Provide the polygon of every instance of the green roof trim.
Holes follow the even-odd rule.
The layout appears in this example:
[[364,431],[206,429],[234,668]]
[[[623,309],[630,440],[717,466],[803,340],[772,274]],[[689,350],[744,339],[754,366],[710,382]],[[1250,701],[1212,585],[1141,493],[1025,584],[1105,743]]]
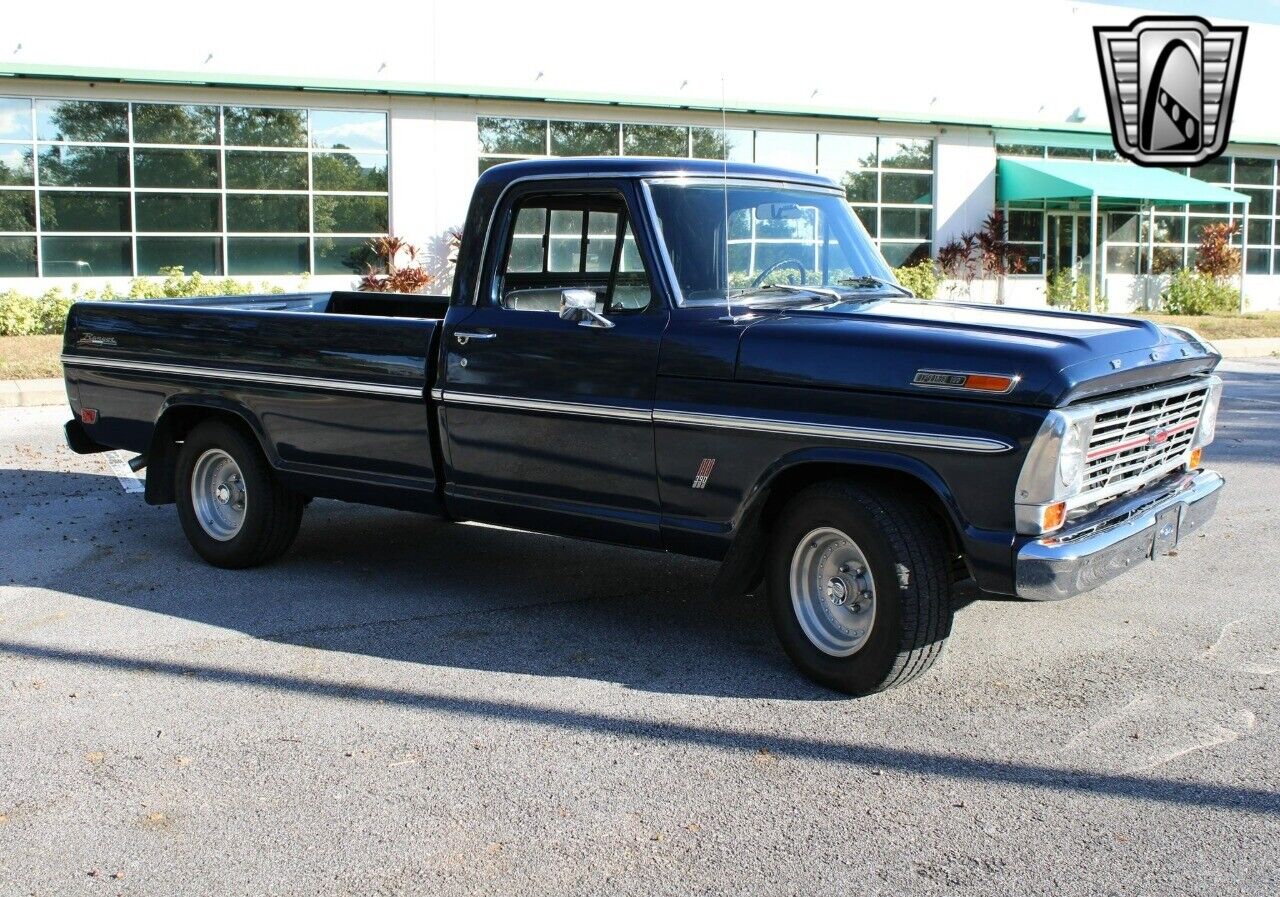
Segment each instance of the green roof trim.
[[[690,110],[721,113],[720,102],[707,99],[676,100],[669,97],[628,96],[437,83],[215,73],[33,64],[9,62],[0,64],[0,93],[12,92],[8,86],[20,79],[28,79],[211,88],[224,88],[343,93],[599,105],[627,108]],[[736,103],[726,105],[725,112],[734,113],[869,121],[918,125],[968,127],[1020,131],[1025,139],[1033,133],[1044,135],[1044,142],[1063,145],[1059,140],[1070,140],[1069,135],[1089,135],[1109,146],[1109,128],[1073,122],[1052,125],[1024,120],[989,120],[960,116],[932,115],[915,116],[883,111],[857,110],[842,107]]]
[[1096,196],[1100,199],[1123,200],[1160,205],[1248,203],[1250,198],[1244,194],[1203,182],[1180,173],[1158,168],[1148,168],[1126,163],[1000,158],[998,162],[998,201],[1081,199]]

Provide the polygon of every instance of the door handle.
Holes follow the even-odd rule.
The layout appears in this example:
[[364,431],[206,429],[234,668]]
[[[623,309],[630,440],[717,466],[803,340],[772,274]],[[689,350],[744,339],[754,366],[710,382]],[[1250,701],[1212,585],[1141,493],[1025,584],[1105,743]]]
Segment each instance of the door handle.
[[460,346],[465,346],[471,339],[482,340],[487,340],[496,338],[497,334],[493,332],[455,332],[454,336]]

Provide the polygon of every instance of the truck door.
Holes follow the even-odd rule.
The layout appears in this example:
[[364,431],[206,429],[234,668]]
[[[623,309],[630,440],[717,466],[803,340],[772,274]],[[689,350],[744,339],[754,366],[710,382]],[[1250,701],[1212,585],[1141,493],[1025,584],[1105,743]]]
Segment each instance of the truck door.
[[[658,546],[659,514],[652,416],[659,348],[669,312],[650,279],[652,249],[644,233],[636,234],[632,187],[624,181],[534,182],[511,187],[495,210],[473,305],[455,305],[446,317],[441,367],[447,501],[452,512],[467,518],[580,536]],[[561,314],[566,301],[579,306]]]

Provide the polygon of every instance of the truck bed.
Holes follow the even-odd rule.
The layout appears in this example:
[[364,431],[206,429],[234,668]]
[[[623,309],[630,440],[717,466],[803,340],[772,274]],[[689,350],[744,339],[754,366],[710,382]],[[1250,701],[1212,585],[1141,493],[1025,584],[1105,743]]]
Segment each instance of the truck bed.
[[239,297],[76,303],[69,316],[62,349],[72,410],[105,409],[93,431],[104,443],[147,454],[158,422],[168,409],[182,406],[217,407],[240,417],[255,431],[272,464],[291,485],[304,493],[423,510],[436,510],[437,462],[428,387],[438,331],[449,302],[448,296],[323,292]]

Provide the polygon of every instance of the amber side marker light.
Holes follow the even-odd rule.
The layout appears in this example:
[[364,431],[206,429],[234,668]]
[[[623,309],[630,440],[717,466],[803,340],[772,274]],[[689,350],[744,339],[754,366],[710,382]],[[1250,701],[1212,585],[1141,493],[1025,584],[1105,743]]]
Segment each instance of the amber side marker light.
[[1066,513],[1066,502],[1058,502],[1047,506],[1042,510],[1041,530],[1046,533],[1060,528],[1064,524]]
[[1203,455],[1203,448],[1195,448],[1190,454],[1188,461],[1188,468],[1192,470],[1200,469]]
[[1008,392],[1016,383],[1019,378],[994,375],[970,374],[965,377],[963,388],[967,389],[999,393]]

